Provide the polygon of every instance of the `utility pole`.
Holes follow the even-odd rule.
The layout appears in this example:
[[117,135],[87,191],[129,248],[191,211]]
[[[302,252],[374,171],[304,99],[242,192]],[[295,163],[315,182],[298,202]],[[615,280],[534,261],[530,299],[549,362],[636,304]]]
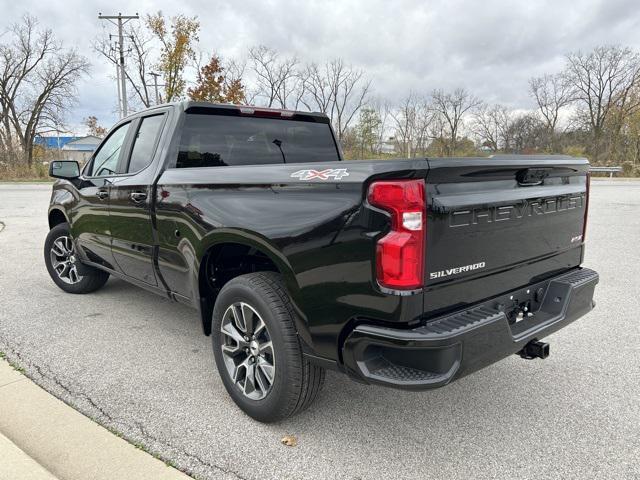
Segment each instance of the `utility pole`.
[[[117,82],[118,104],[118,112],[119,118],[123,118],[124,117],[122,107],[121,82],[120,84],[120,67],[116,62],[116,78]],[[116,50],[114,46],[112,52]]]
[[123,26],[131,20],[139,18],[138,14],[131,16],[123,16],[119,11],[118,15],[102,15],[100,11],[98,18],[102,20],[107,20],[109,21],[118,27],[119,68],[119,84],[121,113],[121,118],[127,116],[128,112],[127,103],[125,66],[124,53],[124,43]]
[[150,72],[149,74],[154,77],[155,98],[156,105],[160,104],[160,101],[158,87],[158,78],[161,74],[154,72]]

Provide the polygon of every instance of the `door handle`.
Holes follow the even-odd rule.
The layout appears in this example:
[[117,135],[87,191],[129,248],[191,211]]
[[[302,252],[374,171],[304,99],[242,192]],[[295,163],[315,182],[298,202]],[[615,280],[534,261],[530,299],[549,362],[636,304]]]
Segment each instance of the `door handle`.
[[96,192],[96,196],[101,200],[106,198],[109,196],[109,192],[106,190],[99,190]]
[[147,199],[147,193],[145,192],[133,192],[131,193],[130,194],[130,199],[135,202],[141,202]]

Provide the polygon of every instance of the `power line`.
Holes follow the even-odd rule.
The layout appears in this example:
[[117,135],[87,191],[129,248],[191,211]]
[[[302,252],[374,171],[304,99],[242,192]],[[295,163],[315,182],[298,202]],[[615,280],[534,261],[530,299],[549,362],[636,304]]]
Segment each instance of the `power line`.
[[118,43],[119,57],[118,61],[119,67],[119,102],[121,118],[127,116],[128,112],[126,89],[125,62],[124,51],[124,43],[123,26],[131,20],[140,19],[137,13],[131,16],[123,16],[119,11],[118,15],[102,15],[100,11],[98,18],[102,20],[107,20],[118,27]]

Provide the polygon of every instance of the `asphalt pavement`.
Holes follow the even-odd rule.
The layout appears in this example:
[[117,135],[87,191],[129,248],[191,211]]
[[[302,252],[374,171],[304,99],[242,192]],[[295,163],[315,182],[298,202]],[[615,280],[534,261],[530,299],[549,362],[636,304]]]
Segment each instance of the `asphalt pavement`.
[[[596,291],[597,308],[584,318],[548,338],[552,353],[547,360],[526,361],[514,356],[441,389],[428,392],[412,393],[354,383],[340,374],[329,372],[323,391],[308,411],[277,425],[263,425],[248,418],[231,402],[216,372],[209,338],[202,335],[196,312],[113,278],[100,292],[82,296],[64,294],[49,278],[43,262],[43,244],[47,231],[47,208],[51,185],[0,184],[0,350],[39,385],[98,422],[118,432],[190,474],[205,479],[298,479],[474,478],[519,479],[559,478],[640,479],[640,182],[593,181],[585,265],[601,273]],[[284,435],[297,436],[297,447],[286,447],[279,442]]]

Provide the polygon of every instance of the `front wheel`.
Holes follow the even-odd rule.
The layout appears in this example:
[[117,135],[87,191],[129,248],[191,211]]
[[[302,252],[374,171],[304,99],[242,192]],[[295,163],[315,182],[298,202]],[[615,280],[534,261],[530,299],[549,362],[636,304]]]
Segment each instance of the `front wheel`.
[[109,277],[108,273],[80,263],[76,253],[72,237],[71,237],[68,223],[62,223],[51,229],[45,240],[44,253],[45,263],[50,276],[57,286],[68,293],[80,294],[92,292],[102,287],[107,281]]
[[291,416],[309,406],[317,396],[324,382],[325,370],[311,364],[303,356],[294,323],[294,311],[280,276],[271,272],[257,272],[237,277],[226,284],[218,296],[213,313],[212,336],[216,364],[226,389],[236,404],[251,417],[261,422],[274,422]]

